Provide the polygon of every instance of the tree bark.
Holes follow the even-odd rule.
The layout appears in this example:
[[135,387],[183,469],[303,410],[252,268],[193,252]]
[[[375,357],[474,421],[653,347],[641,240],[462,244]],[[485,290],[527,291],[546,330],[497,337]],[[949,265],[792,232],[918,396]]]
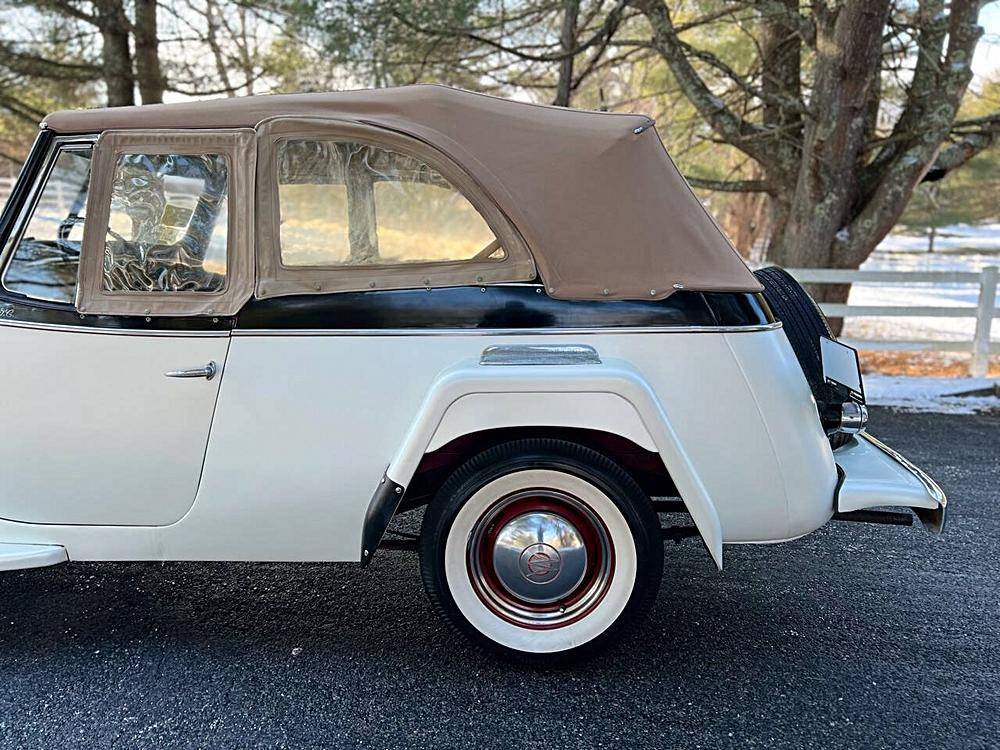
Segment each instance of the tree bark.
[[134,27],[135,49],[135,67],[140,96],[143,104],[162,103],[165,85],[159,58],[159,41],[157,23],[157,0],[135,0],[135,23]]
[[580,0],[563,0],[563,14],[560,38],[560,49],[565,56],[559,61],[559,71],[556,96],[553,103],[558,106],[569,107],[573,91],[574,55],[569,53],[577,47],[577,27],[580,4]]
[[132,60],[130,48],[130,25],[121,0],[94,0],[96,21],[102,37],[102,75],[107,91],[107,106],[126,106],[135,104],[135,81],[132,69]]
[[870,92],[879,73],[883,29],[889,13],[890,0],[847,0],[835,14],[822,14],[817,20],[817,53],[815,63],[815,79],[810,105],[811,117],[804,127],[801,159],[787,223],[772,247],[771,260],[780,265],[812,267],[823,267],[832,265],[834,242],[848,220],[859,177],[858,163],[865,143]]
[[795,20],[798,16],[798,0],[775,0],[775,4],[781,8],[771,8],[763,15],[761,27],[760,54],[762,70],[762,88],[764,96],[762,120],[765,127],[780,135],[775,138],[777,155],[776,163],[771,171],[787,171],[782,181],[787,183],[792,181],[791,172],[800,160],[803,121],[800,107],[790,107],[789,103],[801,104],[802,99],[801,68],[801,44],[799,23]]

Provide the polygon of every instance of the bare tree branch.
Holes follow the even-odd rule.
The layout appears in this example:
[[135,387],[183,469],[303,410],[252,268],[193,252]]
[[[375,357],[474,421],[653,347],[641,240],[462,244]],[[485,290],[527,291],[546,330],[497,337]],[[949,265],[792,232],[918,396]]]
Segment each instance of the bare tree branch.
[[738,193],[757,192],[771,192],[774,188],[773,184],[765,180],[716,180],[689,175],[685,175],[685,179],[694,187],[714,191]]
[[630,4],[642,13],[650,23],[653,33],[653,45],[664,59],[684,93],[707,122],[722,138],[762,164],[774,165],[776,161],[774,150],[762,136],[768,135],[766,130],[743,119],[729,108],[722,99],[716,96],[694,68],[688,58],[686,47],[679,38],[666,5],[660,0],[630,0]]
[[455,27],[443,28],[431,28],[420,26],[399,12],[394,12],[393,17],[405,26],[419,33],[432,36],[460,36],[523,60],[538,62],[558,62],[568,57],[573,57],[587,50],[614,32],[623,19],[622,12],[627,5],[627,0],[618,0],[607,16],[600,28],[583,41],[579,41],[571,49],[561,49],[557,52],[542,54],[534,54],[527,52],[526,46],[512,47],[484,36],[480,33],[470,31]]
[[39,110],[16,98],[0,91],[0,108],[4,109],[21,120],[28,123],[37,124],[44,118],[47,113]]
[[15,51],[7,43],[0,43],[0,61],[7,70],[29,76],[54,80],[67,80],[81,82],[93,81],[100,76],[101,71],[100,67],[88,63],[66,62],[50,59],[40,55],[28,52]]
[[951,132],[962,134],[957,139],[939,152],[932,166],[923,177],[922,182],[933,182],[941,180],[951,172],[963,165],[983,151],[997,143],[1000,132],[1000,112],[988,116],[956,122]]

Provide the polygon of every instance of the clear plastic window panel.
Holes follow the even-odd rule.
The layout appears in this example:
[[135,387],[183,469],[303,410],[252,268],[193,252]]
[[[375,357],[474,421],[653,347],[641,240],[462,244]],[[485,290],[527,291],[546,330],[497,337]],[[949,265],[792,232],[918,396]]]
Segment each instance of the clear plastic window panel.
[[229,170],[225,155],[141,154],[123,154],[118,159],[114,173],[103,269],[103,289],[108,292],[220,292],[225,288],[227,265]]
[[435,262],[501,260],[506,256],[484,219],[473,206],[441,173],[414,157],[370,145],[344,141],[291,140],[278,146],[278,173],[281,232],[281,262],[286,266],[394,265]]
[[71,304],[75,298],[87,201],[92,152],[90,146],[64,147],[58,153],[26,227],[19,240],[4,276],[4,284],[8,290],[36,299]]

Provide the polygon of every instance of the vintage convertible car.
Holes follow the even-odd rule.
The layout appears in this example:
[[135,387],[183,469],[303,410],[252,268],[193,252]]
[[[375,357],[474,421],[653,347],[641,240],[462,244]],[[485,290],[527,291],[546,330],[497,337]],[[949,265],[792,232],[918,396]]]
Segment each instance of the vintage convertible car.
[[[45,122],[3,213],[0,336],[5,443],[0,455],[0,570],[36,567],[72,560],[370,561],[380,547],[419,549],[424,583],[434,607],[471,639],[514,658],[555,659],[589,652],[648,609],[661,581],[664,538],[698,537],[721,570],[724,544],[778,542],[806,535],[833,518],[908,523],[911,509],[934,532],[943,528],[946,497],[924,473],[864,431],[866,411],[856,352],[834,341],[819,310],[792,278],[776,267],[751,273],[681,177],[647,117],[534,106],[436,86],[264,97],[52,114]],[[419,535],[400,530],[398,515],[426,506]]]

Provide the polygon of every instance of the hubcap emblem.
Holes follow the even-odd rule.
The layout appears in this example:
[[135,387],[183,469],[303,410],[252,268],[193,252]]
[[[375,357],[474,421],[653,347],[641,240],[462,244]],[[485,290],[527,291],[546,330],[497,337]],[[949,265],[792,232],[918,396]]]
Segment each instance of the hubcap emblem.
[[558,551],[550,545],[538,542],[527,547],[522,551],[519,561],[520,572],[525,579],[533,583],[542,584],[551,582],[559,575],[562,565],[561,557]]

